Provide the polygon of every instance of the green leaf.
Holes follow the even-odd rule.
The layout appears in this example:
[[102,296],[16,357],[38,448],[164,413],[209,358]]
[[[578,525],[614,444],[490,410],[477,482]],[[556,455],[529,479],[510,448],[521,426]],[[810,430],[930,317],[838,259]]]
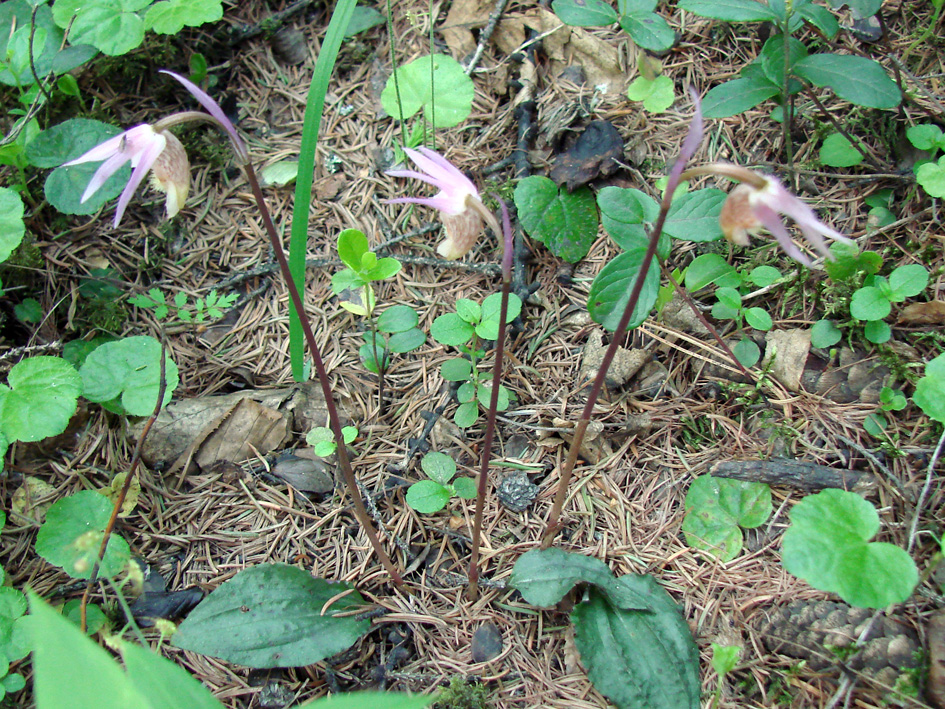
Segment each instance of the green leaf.
[[916,171],[916,179],[929,196],[937,198],[945,197],[945,156],[941,156],[937,162],[928,162],[919,166]]
[[819,152],[820,163],[833,167],[849,167],[857,165],[863,161],[864,157],[845,136],[839,133],[833,133],[824,140]]
[[811,331],[811,346],[818,348],[828,348],[838,343],[842,337],[842,332],[832,320],[822,319],[813,324]]
[[[53,565],[61,567],[71,577],[85,579],[89,578],[103,538],[103,532],[111,515],[112,503],[101,494],[91,491],[80,491],[53,504],[47,512],[45,520],[37,535],[35,547],[36,553]],[[111,578],[121,572],[130,557],[130,552],[127,542],[116,534],[111,534],[98,575]]]
[[44,190],[47,199],[59,211],[66,214],[88,215],[99,211],[105,203],[119,194],[130,179],[131,169],[127,164],[120,168],[84,203],[80,202],[81,196],[100,163],[87,163],[66,167],[57,167],[80,156],[102,142],[121,133],[120,129],[91,119],[74,118],[42,131],[27,147],[26,158],[36,167],[56,167],[46,180]]
[[391,257],[386,257],[377,260],[376,264],[365,272],[365,276],[371,281],[377,281],[384,280],[391,277],[400,271],[402,267],[401,263],[398,259]]
[[345,37],[349,38],[374,27],[384,23],[387,17],[373,7],[357,6],[354,10],[345,32]]
[[[82,395],[91,402],[108,402],[120,398],[121,406],[127,414],[134,416],[148,416],[155,410],[160,384],[162,347],[160,342],[148,336],[135,336],[103,344],[89,355],[80,370],[83,388]],[[165,372],[166,386],[162,406],[168,402],[179,383],[178,368],[169,355],[165,353]]]
[[440,511],[448,504],[450,497],[450,492],[444,485],[432,480],[422,480],[409,487],[405,498],[408,505],[416,511],[422,514],[431,514]]
[[440,369],[442,378],[447,381],[466,381],[470,379],[472,372],[472,366],[470,361],[462,358],[453,358],[442,363]]
[[[748,110],[779,93],[779,87],[771,83],[765,77],[744,77],[731,80],[718,86],[714,87],[707,92],[702,102],[704,117],[712,119],[730,117]],[[758,3],[748,0],[759,7],[764,7]]]
[[141,646],[125,641],[120,644],[121,655],[129,678],[136,689],[147,696],[151,706],[166,709],[222,709],[222,704],[199,682],[180,666]]
[[887,411],[899,411],[904,409],[907,404],[906,398],[902,391],[885,385],[880,392],[880,402],[883,409]]
[[797,63],[794,68],[796,74],[819,87],[829,87],[841,98],[857,105],[882,109],[889,109],[897,107],[901,100],[901,94],[895,82],[889,78],[881,65],[873,60],[855,56],[822,53],[809,56]]
[[855,493],[829,489],[803,499],[790,512],[791,526],[783,536],[782,557],[785,568],[817,589],[835,593],[852,606],[879,608],[908,600],[918,582],[918,573],[914,562],[904,550],[888,543],[868,542],[879,531],[879,517],[872,505]]
[[[766,41],[755,63],[759,63],[764,74],[768,81],[780,87],[783,82],[785,67],[784,38],[779,34],[771,37]],[[805,44],[792,37],[789,40],[789,49],[788,70],[789,74],[796,63],[809,55]],[[741,76],[746,76],[744,71]]]
[[77,400],[82,388],[82,380],[71,364],[58,357],[48,356],[37,356],[21,360],[10,371],[7,377],[8,387],[0,388],[0,429],[8,440],[36,441],[62,433],[66,428],[77,407]]
[[908,264],[894,269],[889,277],[889,283],[894,295],[893,302],[900,302],[906,298],[916,296],[925,290],[929,281],[929,272],[924,266],[917,264]]
[[[628,33],[637,45],[647,50],[658,52],[671,48],[675,40],[675,33],[663,17],[653,12],[643,11],[636,11],[620,16],[619,22],[623,30]],[[663,99],[657,99],[656,106],[663,105]],[[665,99],[666,91],[665,86],[661,90]],[[645,103],[645,107],[656,114],[661,110],[652,111]],[[667,104],[661,111],[668,107]],[[670,92],[672,87],[670,82]]]
[[[396,69],[394,75],[388,81],[381,95],[382,106],[389,115],[404,121],[423,109],[425,119],[435,127],[451,127],[457,125],[469,116],[474,96],[474,86],[472,81],[465,73],[461,64],[449,56],[436,54],[420,57]],[[398,80],[402,111],[398,110],[397,96],[394,81]]]
[[[0,586],[0,618],[12,622],[25,614],[28,606],[26,596],[20,591],[10,587],[4,586]],[[1,653],[6,648],[0,648]]]
[[603,0],[553,0],[552,9],[562,22],[568,25],[584,27],[606,26],[615,23],[618,17],[611,5]]
[[574,586],[580,583],[592,584],[605,594],[609,602],[616,607],[632,609],[649,609],[651,600],[648,588],[641,590],[632,584],[620,583],[605,564],[597,559],[580,554],[566,552],[555,547],[545,550],[532,550],[522,555],[515,563],[509,585],[520,591],[527,602],[540,607],[551,607],[558,603]]
[[377,324],[378,329],[382,332],[389,333],[397,333],[404,332],[416,327],[419,322],[419,317],[417,312],[411,307],[404,305],[394,305],[386,310],[378,317]]
[[24,206],[19,194],[8,188],[0,187],[0,262],[6,261],[12,253],[20,244],[25,233],[25,226],[23,220]]
[[477,384],[473,381],[466,381],[457,388],[457,400],[462,403],[474,402],[477,397]]
[[[108,619],[98,605],[91,603],[86,607],[86,634],[92,636],[109,623]],[[72,599],[65,604],[62,608],[62,615],[67,618],[77,626],[81,628],[81,599]]]
[[773,322],[770,315],[762,308],[758,307],[752,307],[744,310],[745,319],[748,325],[757,330],[763,331],[767,331],[771,330],[773,326]]
[[32,660],[34,672],[33,688],[38,709],[59,709],[65,707],[107,709],[148,708],[152,705],[120,668],[119,664],[103,649],[87,637],[74,625],[54,611],[35,595],[30,594],[31,624],[36,640]]
[[891,308],[890,302],[883,294],[879,288],[871,286],[867,286],[857,290],[852,296],[850,304],[850,312],[853,317],[859,320],[881,320],[889,315]]
[[6,32],[0,33],[0,58],[10,59],[0,64],[0,83],[11,86],[35,86],[33,75],[29,65],[29,35],[31,30],[33,6],[37,5],[35,17],[36,35],[45,34],[45,42],[41,50],[34,38],[33,61],[37,74],[41,77],[51,72],[63,74],[85,63],[99,52],[93,47],[75,42],[61,49],[64,33],[55,23],[53,13],[48,4],[15,0],[0,3],[0,27],[6,28]]
[[430,331],[431,336],[440,344],[452,346],[459,346],[468,342],[475,333],[473,326],[455,313],[447,313],[437,317],[432,324]]
[[219,21],[223,17],[222,0],[164,0],[154,3],[147,11],[144,18],[146,28],[160,34],[177,34],[185,27],[198,27],[204,24]]
[[[498,337],[498,325],[500,320],[501,302],[501,293],[492,293],[483,300],[481,314],[481,321],[476,328],[477,333],[482,339],[493,340]],[[506,323],[510,323],[521,314],[522,300],[516,295],[511,292],[508,297]]]
[[753,366],[759,361],[761,354],[759,347],[751,340],[747,338],[743,338],[732,347],[732,350],[738,360],[744,367],[748,368]]
[[479,415],[478,403],[474,401],[463,403],[459,406],[454,414],[454,422],[461,428],[468,428],[475,424]]
[[867,322],[864,331],[864,337],[870,342],[877,344],[881,344],[887,342],[891,337],[891,329],[884,321],[879,320]]
[[477,496],[477,489],[475,480],[471,478],[462,477],[454,480],[453,483],[453,487],[456,495],[461,498],[466,499],[475,499]]
[[389,339],[387,349],[393,353],[406,353],[415,350],[424,344],[426,340],[426,334],[418,328],[413,328],[406,331],[393,334]]
[[361,231],[354,229],[345,229],[339,235],[337,241],[337,245],[339,257],[345,265],[357,273],[360,270],[363,256],[370,251],[367,238]]
[[[500,384],[498,391],[496,409],[498,411],[506,411],[510,404],[510,398],[508,389]],[[488,409],[491,401],[492,385],[483,385],[478,388],[477,393],[479,402],[484,409]]]
[[28,325],[40,323],[43,319],[44,315],[41,305],[35,298],[26,298],[20,303],[15,305],[13,309],[15,317],[21,322]]
[[119,56],[127,53],[141,44],[144,38],[145,24],[138,12],[151,5],[152,0],[72,0],[68,2],[58,0],[53,7],[53,13],[57,23],[62,27],[67,26],[71,16],[75,13],[75,19],[71,26],[70,35],[70,42],[78,44],[90,44],[108,56]]
[[514,190],[514,198],[519,217],[523,227],[530,236],[544,244],[555,255],[571,263],[576,263],[586,255],[597,235],[597,214],[594,195],[588,187],[582,187],[572,192],[558,188],[550,179],[540,176],[529,176],[520,181]]
[[[636,248],[619,255],[605,265],[594,280],[589,291],[587,309],[593,320],[609,331],[615,331],[628,303],[642,264],[646,249]],[[639,298],[634,308],[627,329],[632,329],[638,326],[647,318],[655,303],[659,292],[659,267],[655,260],[649,266]]]
[[721,678],[729,673],[736,667],[741,650],[740,646],[723,646],[713,642],[712,645],[712,666],[718,676]]
[[728,194],[712,187],[693,192],[689,192],[673,200],[664,229],[666,233],[675,238],[692,242],[707,242],[721,239],[723,235],[719,222],[719,215]]
[[657,76],[653,81],[641,76],[634,80],[629,87],[627,93],[629,99],[633,101],[642,101],[644,109],[654,114],[658,114],[667,110],[674,101],[675,97],[673,81],[667,76]]
[[760,266],[751,270],[748,276],[749,281],[755,285],[762,288],[772,285],[777,282],[783,277],[781,273],[777,268],[769,266]]
[[943,149],[943,132],[937,125],[931,124],[921,124],[907,128],[906,135],[913,146],[921,150],[926,150]]
[[273,164],[268,165],[260,170],[259,177],[260,184],[264,187],[273,186],[284,186],[296,180],[298,174],[299,164],[297,160],[281,160]]
[[689,545],[709,552],[724,562],[729,561],[737,556],[742,547],[742,534],[739,528],[751,528],[759,526],[767,520],[772,510],[770,488],[765,484],[708,476],[697,477],[691,484],[685,500],[686,515],[683,524],[683,531]]
[[342,438],[345,444],[349,444],[353,442],[356,438],[358,434],[358,429],[353,426],[343,426],[342,429]]
[[421,460],[421,467],[430,479],[435,481],[445,486],[456,475],[456,465],[452,458],[444,453],[436,452],[429,452]]
[[680,608],[652,578],[647,576],[623,576],[618,581],[648,595],[649,605],[646,611],[616,609],[597,588],[589,590],[586,600],[578,604],[570,614],[575,630],[575,640],[581,659],[595,688],[621,709],[698,709],[700,705],[699,661],[698,652]]
[[457,315],[468,323],[475,325],[481,321],[482,317],[482,310],[481,305],[472,300],[464,298],[460,298],[456,302],[455,306]]
[[945,354],[940,354],[925,365],[925,376],[918,381],[912,400],[931,418],[941,423],[945,423]]
[[824,7],[809,3],[796,7],[796,12],[812,25],[821,30],[828,39],[833,39],[839,31],[840,27],[839,22],[835,16]]
[[[659,204],[643,192],[637,189],[608,186],[602,189],[597,196],[597,204],[601,213],[601,222],[609,235],[621,248],[627,251],[638,248],[646,248],[649,240],[645,225],[655,222],[659,213]],[[671,244],[665,229],[659,245],[658,252],[661,258],[667,258]]]
[[[248,568],[217,588],[188,615],[173,638],[173,644],[178,647],[255,668],[294,667],[312,664],[347,649],[370,629],[370,621],[343,615],[367,604],[351,584],[344,582],[332,583],[313,577],[302,569],[282,564],[268,564]],[[345,591],[349,592],[326,607],[327,602]]]
[[724,282],[737,271],[719,255],[710,253],[701,255],[695,258],[686,270],[684,282],[687,291],[694,292],[714,283]]
[[765,5],[754,0],[681,0],[678,4],[679,8],[700,16],[732,22],[753,22],[778,21],[778,15]]

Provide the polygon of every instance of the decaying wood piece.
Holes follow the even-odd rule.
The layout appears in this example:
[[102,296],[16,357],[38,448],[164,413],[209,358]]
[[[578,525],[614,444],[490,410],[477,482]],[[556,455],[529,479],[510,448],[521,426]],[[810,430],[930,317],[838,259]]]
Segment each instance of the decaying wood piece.
[[860,492],[874,488],[876,484],[873,474],[832,468],[807,461],[780,459],[769,460],[733,461],[722,461],[714,464],[709,473],[714,476],[795,488],[808,492],[831,488]]

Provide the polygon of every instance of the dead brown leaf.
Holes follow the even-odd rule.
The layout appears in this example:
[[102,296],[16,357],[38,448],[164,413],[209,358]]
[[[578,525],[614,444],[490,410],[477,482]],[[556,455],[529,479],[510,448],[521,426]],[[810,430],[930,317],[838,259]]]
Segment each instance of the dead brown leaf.
[[811,345],[810,330],[793,329],[789,330],[769,332],[766,338],[766,347],[762,366],[770,366],[771,375],[791,391],[799,391],[802,377]]
[[[118,516],[123,518],[129,516],[137,505],[141,490],[140,481],[136,475],[132,480],[120,510]],[[117,502],[119,494],[124,484],[127,477],[127,473],[119,473],[111,480],[110,484],[100,489],[99,492],[109,499],[113,504]]]
[[[630,350],[620,347],[615,354],[613,361],[607,372],[606,383],[609,388],[616,388],[621,386],[631,379],[648,360],[650,355],[645,350]],[[581,375],[589,379],[595,377],[603,359],[606,348],[603,344],[603,336],[599,330],[595,330],[589,336],[588,341],[585,345],[581,367]]]
[[[54,502],[53,496],[55,492],[55,487],[38,478],[27,476],[21,486],[14,492],[11,503],[11,512],[15,515],[42,522],[48,509]],[[14,519],[10,520],[16,524],[21,521]]]
[[922,303],[914,303],[907,306],[902,310],[897,321],[899,324],[922,325],[932,325],[945,323],[945,302],[941,301],[931,301]]
[[926,695],[933,705],[941,709],[945,709],[945,610],[939,610],[930,619],[927,626],[927,630],[929,653],[929,671],[926,689]]
[[601,87],[604,93],[622,93],[626,87],[627,79],[626,73],[621,67],[619,51],[614,44],[608,43],[580,28],[566,26],[552,12],[542,9],[541,14],[542,33],[551,32],[543,41],[543,46],[552,63],[552,74],[556,76],[569,65],[576,64],[582,67],[588,84],[595,87]]
[[452,3],[450,11],[440,31],[444,38],[454,58],[461,61],[474,52],[477,46],[472,30],[483,27],[487,23],[494,4],[488,0],[464,0],[464,2]]

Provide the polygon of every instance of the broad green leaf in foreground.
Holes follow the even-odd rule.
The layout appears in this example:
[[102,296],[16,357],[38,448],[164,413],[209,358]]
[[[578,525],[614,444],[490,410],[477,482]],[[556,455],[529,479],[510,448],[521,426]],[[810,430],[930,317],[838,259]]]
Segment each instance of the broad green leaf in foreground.
[[648,598],[649,603],[647,611],[619,609],[608,603],[606,596],[594,587],[587,592],[587,599],[576,605],[571,615],[575,628],[575,641],[583,663],[593,684],[620,709],[698,709],[700,702],[699,657],[688,626],[679,607],[651,577],[628,575],[615,581]]
[[896,84],[886,73],[885,69],[877,62],[861,57],[825,53],[808,56],[796,63],[794,67],[795,74],[820,87],[829,87],[841,98],[855,104],[872,108],[887,109],[895,108],[901,102],[901,94]]
[[785,568],[817,589],[835,593],[852,606],[878,608],[908,600],[918,582],[918,573],[914,562],[904,550],[892,544],[868,541],[878,532],[880,524],[878,514],[872,505],[855,493],[829,489],[805,498],[793,508],[790,514],[791,526],[783,536],[782,557]]
[[82,387],[81,379],[73,367],[62,358],[50,356],[37,356],[21,360],[10,371],[7,377],[8,386],[0,385],[0,430],[8,440],[36,441],[62,433],[76,410],[78,397]]
[[515,188],[514,199],[523,228],[533,238],[541,242],[556,256],[574,264],[585,256],[597,235],[597,212],[594,195],[588,187],[582,187],[572,192],[561,189],[550,179],[540,176],[530,176],[521,180]]
[[6,261],[12,253],[20,244],[25,231],[25,226],[23,220],[24,208],[22,200],[18,193],[8,188],[0,187],[0,262]]
[[931,418],[941,423],[945,423],[945,354],[941,354],[926,364],[924,377],[917,383],[913,399],[916,404]]
[[755,22],[774,21],[778,20],[778,15],[764,4],[751,0],[681,0],[679,8],[701,16],[731,22]]
[[129,678],[136,689],[146,695],[154,708],[169,709],[218,709],[222,706],[204,686],[179,665],[141,646],[125,641],[120,644],[121,655]]
[[[703,113],[705,118],[721,118],[733,116],[748,110],[779,93],[779,88],[762,77],[743,77],[726,82],[709,90],[702,101]],[[760,5],[752,0],[752,4]]]
[[207,23],[214,22],[222,18],[223,12],[221,0],[162,0],[149,7],[144,17],[146,28],[160,34],[177,34],[185,27],[197,27]]
[[[371,622],[342,614],[364,605],[364,599],[348,583],[329,583],[295,567],[282,564],[270,564],[248,568],[214,590],[183,622],[172,642],[178,647],[255,668],[292,667],[312,664],[346,649],[368,631]],[[327,602],[347,590],[351,592],[336,600],[326,609]]]
[[561,21],[568,25],[584,27],[605,26],[615,23],[618,17],[612,6],[604,0],[553,0],[552,9]]
[[707,551],[725,561],[735,558],[741,549],[743,540],[741,528],[752,528],[762,525],[771,514],[772,506],[770,489],[766,484],[714,477],[706,475],[696,478],[690,486],[685,502],[686,514],[683,524],[683,529],[688,545]]
[[363,691],[340,694],[329,697],[306,702],[298,706],[308,709],[364,709],[368,707],[372,709],[422,709],[428,706],[436,699],[436,695],[422,696],[410,696],[403,694],[388,692]]

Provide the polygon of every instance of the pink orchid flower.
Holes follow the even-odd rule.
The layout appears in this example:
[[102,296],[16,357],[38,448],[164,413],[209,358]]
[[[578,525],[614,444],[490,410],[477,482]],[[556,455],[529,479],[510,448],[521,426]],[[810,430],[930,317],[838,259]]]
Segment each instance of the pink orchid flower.
[[116,172],[129,161],[133,168],[131,177],[120,195],[114,220],[114,227],[117,227],[131,198],[146,175],[151,171],[153,187],[167,194],[166,207],[168,219],[177,214],[185,202],[189,189],[190,174],[189,163],[185,150],[177,138],[167,130],[156,130],[152,125],[140,124],[96,146],[79,157],[63,164],[68,166],[97,161],[104,161],[94,174],[83,194],[80,201],[84,203]]
[[785,215],[795,222],[808,242],[825,258],[833,259],[823,237],[847,243],[853,243],[849,239],[819,220],[812,209],[789,191],[772,176],[752,173],[755,179],[751,183],[747,180],[736,186],[725,201],[719,217],[720,225],[727,240],[738,245],[745,246],[749,245],[749,235],[756,235],[763,228],[770,232],[788,256],[805,265],[810,266],[810,260],[794,243],[780,216]]
[[390,170],[385,173],[391,176],[413,178],[432,185],[440,190],[435,196],[426,198],[405,197],[388,200],[389,203],[415,203],[434,208],[440,212],[447,237],[438,245],[437,251],[444,259],[453,260],[461,258],[472,248],[481,232],[484,219],[497,235],[503,234],[494,215],[486,209],[474,184],[458,169],[438,153],[425,147],[421,147],[416,150],[404,147],[404,151],[420,170]]

